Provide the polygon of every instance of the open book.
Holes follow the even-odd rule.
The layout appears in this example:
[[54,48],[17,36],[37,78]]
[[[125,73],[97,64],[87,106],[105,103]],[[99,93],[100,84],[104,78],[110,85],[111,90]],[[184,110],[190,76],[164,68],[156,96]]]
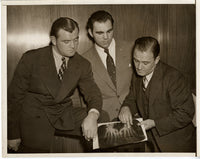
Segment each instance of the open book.
[[147,140],[147,137],[146,132],[143,125],[139,126],[138,123],[144,119],[140,118],[136,118],[138,119],[133,119],[133,124],[129,129],[125,123],[124,125],[121,121],[102,123],[98,124],[98,135],[97,137],[93,139],[93,149],[103,148],[101,149],[107,148],[134,143],[137,143],[142,142]]

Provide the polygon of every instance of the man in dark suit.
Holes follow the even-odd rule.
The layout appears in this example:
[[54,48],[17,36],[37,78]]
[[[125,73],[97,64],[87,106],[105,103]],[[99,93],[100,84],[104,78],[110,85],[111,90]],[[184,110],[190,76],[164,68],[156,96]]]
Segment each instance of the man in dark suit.
[[140,124],[144,125],[145,129],[147,130],[148,140],[146,144],[146,151],[160,152],[195,152],[196,140],[195,129],[192,123],[194,112],[194,105],[191,92],[188,83],[186,83],[184,76],[178,71],[174,68],[160,61],[159,50],[160,52],[160,47],[158,42],[155,38],[151,37],[141,37],[135,41],[133,52],[133,60],[138,77],[137,79],[133,78],[129,93],[124,102],[122,106],[120,111],[119,118],[123,123],[127,123],[128,125],[132,124],[132,118],[138,113],[144,120]]
[[[18,64],[12,81],[8,89],[8,148],[14,150],[20,149],[21,152],[50,152],[52,145],[55,130],[64,131],[65,134],[84,136],[88,140],[92,139],[97,134],[97,120],[101,111],[102,103],[102,98],[99,90],[93,79],[91,66],[90,63],[76,52],[79,41],[79,28],[77,23],[72,19],[65,17],[61,17],[54,22],[51,28],[50,36],[52,45],[27,52],[23,55]],[[73,108],[71,97],[76,87],[80,89],[87,103],[87,111],[80,108]]]

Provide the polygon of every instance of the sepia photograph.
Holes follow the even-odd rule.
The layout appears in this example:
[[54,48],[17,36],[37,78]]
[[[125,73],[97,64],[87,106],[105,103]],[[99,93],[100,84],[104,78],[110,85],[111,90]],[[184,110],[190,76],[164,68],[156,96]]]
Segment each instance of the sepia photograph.
[[198,147],[197,108],[197,62],[197,5],[195,1],[185,1],[181,3],[175,3],[164,1],[164,3],[140,3],[136,1],[123,3],[118,1],[87,3],[75,1],[66,2],[60,1],[11,1],[3,0],[1,5],[2,31],[1,43],[2,91],[2,146],[2,157],[21,157],[28,155],[33,157],[42,156],[52,157],[67,156],[112,155],[117,156],[127,154],[134,156],[156,155],[160,156],[169,155],[191,156],[196,157],[199,153]]

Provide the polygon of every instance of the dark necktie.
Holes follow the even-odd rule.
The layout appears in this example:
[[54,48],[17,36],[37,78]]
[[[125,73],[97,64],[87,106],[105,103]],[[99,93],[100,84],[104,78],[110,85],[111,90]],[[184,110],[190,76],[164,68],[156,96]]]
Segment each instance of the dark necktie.
[[109,51],[108,49],[104,49],[104,51],[107,55],[106,62],[107,66],[107,70],[110,77],[114,85],[116,86],[116,69],[114,63],[113,58],[110,56]]
[[66,69],[66,61],[65,57],[62,57],[61,61],[62,59],[62,63],[58,73],[58,78],[62,81],[64,74],[64,73]]

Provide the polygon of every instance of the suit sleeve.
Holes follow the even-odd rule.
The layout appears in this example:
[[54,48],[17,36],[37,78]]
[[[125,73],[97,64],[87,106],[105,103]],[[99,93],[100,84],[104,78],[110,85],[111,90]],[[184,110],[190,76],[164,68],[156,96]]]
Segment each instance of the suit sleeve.
[[27,90],[29,86],[30,71],[29,73],[28,67],[29,67],[26,62],[26,57],[27,56],[23,55],[18,64],[15,71],[13,78],[9,87],[8,88],[8,139],[15,139],[20,138],[19,120],[20,118],[21,110],[26,93]]
[[169,80],[169,84],[167,92],[167,96],[168,95],[170,100],[170,104],[169,106],[171,110],[171,113],[170,113],[166,116],[162,118],[158,119],[155,120],[156,128],[157,129],[160,136],[166,135],[172,132],[182,128],[186,126],[191,123],[194,115],[194,110],[195,112],[192,96],[189,85],[186,83],[185,78],[179,73],[177,73],[172,75]]
[[138,111],[136,103],[136,98],[135,87],[135,83],[136,79],[135,81],[135,76],[133,76],[132,79],[130,88],[129,93],[126,97],[121,107],[128,106],[130,108],[132,115],[136,115],[134,114],[138,113]]
[[88,111],[93,108],[98,110],[100,113],[102,109],[102,96],[100,90],[94,81],[93,76],[91,65],[88,61],[84,66],[86,67],[83,67],[81,77],[79,81],[79,88],[82,95],[83,93],[84,99],[86,102]]

